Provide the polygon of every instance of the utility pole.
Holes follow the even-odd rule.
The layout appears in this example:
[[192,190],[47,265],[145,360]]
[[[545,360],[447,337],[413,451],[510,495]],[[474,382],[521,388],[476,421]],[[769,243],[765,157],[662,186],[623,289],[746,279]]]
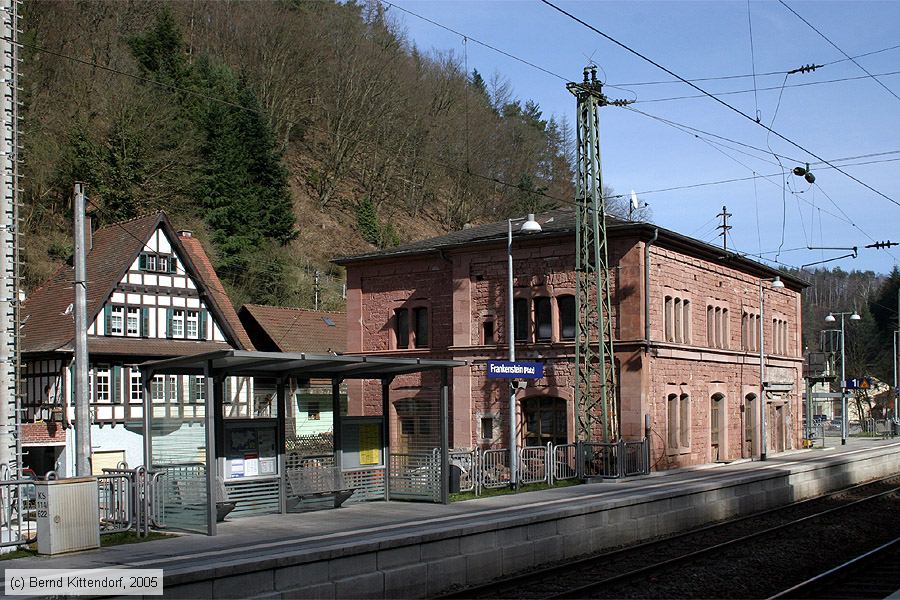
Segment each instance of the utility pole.
[[318,268],[314,273],[314,308],[317,312],[319,308],[319,298],[320,292],[319,288],[320,274]]
[[717,214],[717,217],[722,217],[722,225],[717,226],[716,229],[721,229],[722,233],[720,234],[722,238],[723,250],[727,251],[727,237],[728,231],[732,229],[732,226],[728,225],[728,218],[734,215],[727,212],[726,206],[722,206],[722,213]]
[[85,223],[85,210],[84,183],[76,182],[74,186],[74,209],[73,213],[75,245],[74,258],[74,288],[75,362],[74,393],[75,415],[76,453],[75,459],[77,476],[90,476],[92,472],[91,463],[91,443],[88,389],[88,360],[87,337],[86,292],[87,279],[86,272]]
[[[619,433],[617,407],[608,256],[606,228],[606,200],[602,192],[602,180],[599,121],[599,108],[610,105],[623,106],[629,102],[622,100],[610,100],[602,93],[602,83],[597,78],[597,67],[592,64],[584,68],[582,83],[567,83],[567,88],[577,99],[577,154],[578,176],[576,192],[576,360],[575,407],[577,412],[578,440],[591,441],[597,405],[600,409],[602,441],[608,442],[617,438]],[[595,397],[592,385],[595,381],[600,383],[600,398]]]
[[21,478],[22,456],[20,433],[21,411],[19,376],[20,370],[19,337],[19,268],[18,251],[19,247],[18,156],[19,145],[18,138],[18,67],[20,60],[18,53],[18,0],[0,0],[0,21],[2,52],[2,74],[0,80],[3,108],[2,113],[3,133],[0,137],[0,178],[2,182],[2,208],[0,212],[0,288],[0,384],[0,464],[8,465],[12,478]]

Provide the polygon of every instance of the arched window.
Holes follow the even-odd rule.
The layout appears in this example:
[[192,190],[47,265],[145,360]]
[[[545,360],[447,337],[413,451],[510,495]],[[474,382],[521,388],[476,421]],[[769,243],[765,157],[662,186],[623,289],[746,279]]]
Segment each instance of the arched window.
[[724,396],[720,393],[714,393],[710,399],[710,414],[709,418],[710,432],[710,442],[713,449],[713,460],[718,460],[719,456],[720,436],[720,427],[724,402]]
[[575,297],[571,295],[562,295],[557,298],[557,305],[559,314],[560,326],[560,338],[564,340],[570,340],[575,338],[576,332],[576,306]]

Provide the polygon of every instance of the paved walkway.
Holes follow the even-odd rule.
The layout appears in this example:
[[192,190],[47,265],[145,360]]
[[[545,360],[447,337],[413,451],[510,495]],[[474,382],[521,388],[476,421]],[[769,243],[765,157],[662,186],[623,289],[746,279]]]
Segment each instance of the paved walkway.
[[751,461],[670,471],[618,482],[589,484],[459,502],[446,505],[405,502],[374,502],[350,505],[339,509],[292,514],[242,518],[220,524],[218,536],[186,535],[144,543],[124,545],[55,557],[40,557],[5,561],[4,568],[94,568],[116,566],[140,568],[164,568],[167,574],[238,564],[257,559],[270,560],[307,551],[322,555],[337,555],[348,546],[372,549],[397,536],[415,534],[424,540],[445,538],[440,532],[476,530],[478,523],[519,520],[530,515],[538,517],[566,508],[596,509],[597,505],[614,506],[645,499],[657,492],[688,491],[723,487],[768,475],[779,476],[793,470],[812,466],[845,462],[876,453],[900,452],[900,440],[851,440],[846,447],[799,451],[772,456],[763,464]]

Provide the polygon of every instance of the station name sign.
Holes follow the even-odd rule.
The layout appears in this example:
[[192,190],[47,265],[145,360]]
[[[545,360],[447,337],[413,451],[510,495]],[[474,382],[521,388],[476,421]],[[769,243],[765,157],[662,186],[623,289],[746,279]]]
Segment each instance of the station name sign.
[[543,377],[543,363],[533,362],[488,361],[487,378],[494,378],[525,379],[538,379]]

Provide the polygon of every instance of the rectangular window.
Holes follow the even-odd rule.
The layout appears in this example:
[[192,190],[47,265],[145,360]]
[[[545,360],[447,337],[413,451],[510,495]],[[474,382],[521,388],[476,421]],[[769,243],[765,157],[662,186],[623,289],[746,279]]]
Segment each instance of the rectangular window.
[[729,312],[727,308],[723,308],[721,312],[720,339],[720,347],[725,349],[729,348],[729,340],[730,336],[729,323]]
[[494,435],[493,429],[494,423],[493,417],[481,417],[481,438],[487,440],[493,439]]
[[186,337],[189,339],[198,339],[199,327],[199,313],[195,311],[187,311],[186,318]]
[[205,403],[206,391],[206,382],[204,376],[195,376],[194,378],[192,401],[199,404]]
[[413,313],[415,322],[415,348],[426,348],[429,346],[428,329],[428,309],[425,307],[418,307],[413,309]]
[[110,371],[110,367],[95,367],[95,384],[94,389],[96,394],[95,398],[95,402],[100,403],[109,403],[111,399],[111,392]]
[[674,301],[674,341],[681,343],[683,342],[683,338],[682,319],[683,315],[682,300],[679,298],[675,298]]
[[109,323],[110,328],[109,335],[123,335],[124,331],[124,307],[116,306],[111,308]]
[[493,344],[495,343],[494,320],[492,317],[483,321],[482,326],[482,338],[481,343],[484,345]]
[[143,271],[169,273],[175,273],[177,269],[177,260],[175,256],[167,255],[162,255],[148,252],[140,255],[139,260],[139,270]]
[[131,308],[130,306],[127,310],[126,333],[129,336],[136,337],[140,335],[140,325],[141,313],[140,308]]
[[154,403],[165,403],[165,377],[158,375],[153,377],[150,388],[151,388],[151,401]]
[[523,298],[514,299],[514,317],[515,341],[527,341],[529,328],[528,301]]
[[169,261],[168,257],[164,256],[159,256],[157,260],[157,270],[160,272],[169,272]]
[[146,257],[146,271],[158,271],[157,264],[157,256],[149,253]]
[[185,310],[172,310],[172,318],[170,328],[172,338],[184,338],[185,316]]
[[560,337],[564,340],[570,340],[575,338],[576,330],[576,314],[575,297],[570,295],[557,297],[557,305],[559,313],[560,325]]
[[143,400],[143,395],[142,378],[141,373],[135,365],[130,368],[130,403],[135,404],[140,404]]
[[683,320],[682,324],[683,328],[683,343],[691,343],[692,328],[691,327],[691,302],[688,300],[683,300]]
[[686,394],[682,394],[680,398],[679,417],[680,424],[679,431],[680,444],[682,448],[690,448],[691,442],[690,434],[691,420],[691,412],[690,397]]
[[674,327],[673,298],[670,296],[666,296],[664,302],[664,318],[665,328],[664,332],[666,341],[674,341]]
[[715,347],[715,342],[716,338],[715,331],[715,310],[712,305],[708,305],[707,310],[707,345],[710,347]]
[[395,324],[396,346],[399,349],[407,349],[409,346],[409,322],[408,309],[402,308],[395,310],[394,314]]
[[678,439],[679,426],[678,417],[678,397],[674,394],[669,394],[667,401],[667,441],[669,449],[677,449],[679,446]]
[[534,305],[536,329],[536,338],[540,341],[549,341],[552,337],[552,328],[551,303],[550,298],[544,297],[540,297],[533,300]]

